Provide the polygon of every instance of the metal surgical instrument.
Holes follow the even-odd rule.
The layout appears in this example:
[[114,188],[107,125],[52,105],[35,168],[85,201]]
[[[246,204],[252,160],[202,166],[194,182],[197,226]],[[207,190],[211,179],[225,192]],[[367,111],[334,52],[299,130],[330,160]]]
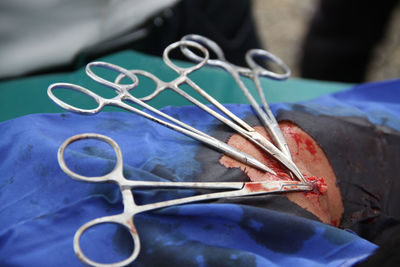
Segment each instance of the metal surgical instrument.
[[[58,161],[61,168],[67,175],[76,180],[88,182],[110,182],[118,185],[122,195],[123,208],[123,212],[119,214],[95,219],[86,223],[79,228],[75,234],[73,243],[75,252],[78,258],[86,264],[94,266],[124,266],[134,261],[137,257],[140,251],[140,240],[134,222],[134,216],[139,213],[166,207],[199,201],[223,198],[237,197],[273,193],[280,193],[298,191],[308,191],[313,190],[313,185],[296,181],[276,181],[254,182],[161,182],[130,180],[126,179],[123,174],[123,164],[122,153],[117,143],[109,137],[93,133],[74,135],[67,139],[60,147],[58,151]],[[99,263],[88,258],[81,249],[80,240],[83,233],[90,228],[105,223],[117,224],[126,228],[130,233],[134,247],[130,256],[123,260],[115,263]],[[64,154],[67,147],[72,143],[84,139],[96,139],[109,144],[114,150],[116,157],[116,163],[114,169],[107,174],[96,177],[87,177],[79,174],[71,170],[67,165],[64,158]],[[132,192],[133,188],[175,188],[198,189],[206,189],[225,190],[220,192],[204,194],[147,204],[141,205],[137,205],[134,200],[134,196]]]
[[[69,83],[57,83],[50,85],[47,91],[50,98],[59,106],[69,111],[85,114],[95,114],[101,111],[103,107],[109,105],[116,106],[135,113],[169,128],[177,131],[207,144],[216,149],[237,160],[266,172],[276,175],[275,172],[253,157],[239,150],[182,122],[156,109],[142,101],[132,96],[129,91],[135,88],[138,83],[138,79],[134,74],[123,68],[113,64],[102,62],[91,62],[86,67],[86,74],[95,81],[110,88],[115,90],[118,95],[110,99],[102,97],[90,90],[81,86]],[[52,91],[59,88],[77,91],[91,97],[98,105],[96,108],[90,109],[79,108],[65,102],[57,97]],[[98,67],[112,70],[122,74],[133,82],[129,84],[120,84],[104,79],[93,72],[92,67]],[[206,62],[204,61],[192,67],[188,68],[183,68],[176,66],[171,63],[174,69],[185,75],[203,66]],[[174,123],[167,122],[152,115],[136,108],[124,102],[126,100],[139,105],[148,110]],[[190,45],[201,48],[205,51],[205,58],[209,58],[207,50],[197,43],[191,42],[185,42],[186,45]]]
[[[292,160],[291,153],[287,143],[271,110],[266,100],[259,78],[259,76],[271,78],[277,80],[283,80],[288,78],[291,72],[289,67],[278,57],[262,49],[252,49],[247,52],[245,56],[246,61],[250,68],[237,66],[227,61],[221,48],[213,41],[200,35],[194,34],[183,36],[182,41],[194,41],[199,43],[210,49],[216,57],[215,59],[208,58],[206,62],[207,65],[218,67],[223,69],[231,75],[249,101],[253,109],[270,135],[272,139],[279,149],[286,157],[273,150],[272,154],[282,163],[292,171],[299,180],[305,182],[304,178],[300,171],[296,167],[291,169],[289,166],[295,165]],[[258,104],[240,77],[241,75],[251,79],[254,83],[258,92],[264,111]],[[274,62],[283,72],[282,74],[270,71],[257,64],[255,60],[257,57]],[[197,62],[205,60],[194,53],[186,46],[181,46],[182,53],[191,60]],[[248,125],[243,124],[242,128],[247,128]],[[236,122],[242,124],[239,120]]]
[[[299,181],[306,182],[301,172],[294,163],[291,158],[289,149],[277,123],[272,113],[268,107],[269,115],[264,115],[266,121],[265,124],[269,126],[268,130],[271,134],[272,138],[277,142],[281,150],[276,147],[267,139],[244,121],[239,118],[231,112],[220,103],[191,80],[188,76],[195,68],[197,69],[213,60],[209,59],[209,52],[201,42],[197,43],[190,40],[181,40],[170,45],[164,50],[163,59],[167,66],[176,71],[179,75],[177,78],[169,82],[162,81],[149,72],[141,70],[130,70],[131,73],[144,76],[152,80],[156,85],[154,92],[145,97],[139,98],[140,100],[145,101],[151,100],[163,91],[169,89],[174,91],[227,125],[240,134],[255,144],[260,148],[272,156],[292,172]],[[198,65],[190,68],[183,68],[179,67],[173,63],[170,58],[170,52],[179,47],[184,54],[192,59],[195,59]],[[208,107],[178,87],[185,83],[188,85],[204,98],[226,115],[226,117]],[[235,79],[241,87],[243,85],[248,96],[252,97],[239,77],[239,71],[232,71],[233,75],[239,79]],[[204,57],[200,57],[193,53],[188,47],[195,48],[201,51]],[[122,72],[114,82],[119,84],[125,76]],[[264,114],[253,98],[252,105],[258,109],[260,114]],[[229,66],[233,69],[233,65],[224,61],[223,66]],[[259,84],[258,74],[255,74],[255,79]],[[221,50],[220,57],[224,58]],[[252,70],[245,69],[250,73]],[[260,72],[257,67],[257,73]]]

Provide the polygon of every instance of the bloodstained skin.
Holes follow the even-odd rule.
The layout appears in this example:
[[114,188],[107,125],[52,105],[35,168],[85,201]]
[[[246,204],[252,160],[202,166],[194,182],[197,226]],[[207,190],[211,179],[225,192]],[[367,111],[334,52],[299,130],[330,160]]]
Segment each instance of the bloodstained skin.
[[[288,144],[292,154],[293,160],[307,179],[314,184],[314,190],[310,192],[300,192],[284,193],[289,200],[309,211],[318,217],[322,222],[338,226],[343,212],[343,207],[339,190],[336,184],[336,178],[334,173],[325,154],[316,142],[306,133],[294,124],[287,122],[282,122],[280,126]],[[253,156],[275,171],[278,175],[277,176],[257,170],[233,159],[227,156],[221,156],[220,163],[229,168],[239,168],[246,173],[251,181],[266,181],[287,180],[291,179],[286,169],[278,162],[240,135],[234,133],[227,143]],[[260,133],[269,139],[269,136],[263,127],[258,126],[254,128]]]

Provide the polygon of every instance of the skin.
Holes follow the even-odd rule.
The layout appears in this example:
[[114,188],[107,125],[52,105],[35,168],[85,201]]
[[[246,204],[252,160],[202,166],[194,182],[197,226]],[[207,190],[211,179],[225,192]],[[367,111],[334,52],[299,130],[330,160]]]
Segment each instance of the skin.
[[[324,152],[314,139],[300,128],[294,124],[289,122],[281,122],[280,127],[285,138],[289,146],[293,160],[307,180],[313,180],[313,177],[323,178],[320,189],[315,192],[297,192],[285,193],[285,196],[291,201],[312,213],[316,216],[323,222],[334,226],[338,226],[343,212],[343,206],[339,189],[336,184],[336,176]],[[238,134],[233,134],[228,141],[228,144],[236,147],[240,150],[253,156],[278,173],[278,176],[263,172],[248,166],[229,157],[223,155],[220,159],[220,163],[229,168],[239,168],[246,173],[250,181],[281,180],[286,180],[291,179],[285,168],[250,142]],[[255,127],[255,129],[269,139],[271,138],[262,126]]]

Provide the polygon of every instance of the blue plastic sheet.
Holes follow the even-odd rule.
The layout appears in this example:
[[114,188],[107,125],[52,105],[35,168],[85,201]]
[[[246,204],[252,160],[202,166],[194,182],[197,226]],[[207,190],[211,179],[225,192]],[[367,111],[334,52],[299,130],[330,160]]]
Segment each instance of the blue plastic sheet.
[[[0,123],[0,266],[81,266],[80,262],[74,254],[72,244],[74,233],[84,223],[95,218],[122,212],[121,196],[116,185],[85,183],[72,180],[60,170],[57,160],[57,150],[64,140],[75,134],[90,132],[104,134],[114,139],[121,147],[124,159],[124,172],[128,179],[169,181],[193,181],[202,175],[204,166],[195,157],[203,144],[135,115],[124,113],[108,112],[89,117],[71,114],[42,114],[30,115]],[[141,252],[133,266],[160,266],[164,265],[205,266],[348,266],[366,257],[375,250],[376,246],[351,232],[339,229],[311,220],[267,209],[245,205],[224,203],[196,203],[143,213],[134,218],[142,244]],[[339,115],[355,115],[368,118],[372,122],[399,130],[400,106],[399,80],[356,87],[352,90],[320,98],[303,104],[308,107],[310,112]],[[119,260],[130,253],[132,247],[127,231],[108,225],[88,233],[82,241],[85,253],[100,261]],[[77,144],[67,158],[68,164],[86,174],[110,171],[114,162],[111,148],[90,141]],[[210,132],[219,122],[193,107],[167,107],[164,111],[206,132]],[[139,204],[192,195],[191,190],[140,190],[135,192],[135,199]],[[228,105],[229,109],[243,118],[252,111],[248,105]],[[275,111],[280,108],[289,109],[294,105],[280,104],[272,106]]]

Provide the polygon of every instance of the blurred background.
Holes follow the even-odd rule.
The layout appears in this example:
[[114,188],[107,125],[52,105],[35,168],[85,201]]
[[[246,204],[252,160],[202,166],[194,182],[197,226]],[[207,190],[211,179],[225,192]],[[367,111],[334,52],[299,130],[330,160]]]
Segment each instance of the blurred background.
[[[302,47],[302,43],[312,18],[315,13],[319,3],[318,0],[253,0],[253,12],[256,24],[260,37],[263,46],[275,54],[280,56],[292,69],[294,77],[300,77],[299,62]],[[394,9],[387,27],[387,31],[383,39],[373,52],[372,58],[368,66],[365,81],[374,81],[400,77],[400,5],[397,5]]]
[[264,48],[279,56],[291,67],[294,77],[302,77],[311,79],[355,83],[382,80],[400,77],[400,9],[399,0],[372,1],[346,0],[192,0],[56,0],[50,1],[2,0],[0,6],[0,79],[7,79],[39,74],[72,70],[82,67],[88,62],[102,56],[126,49],[131,49],[145,53],[160,56],[167,45],[178,40],[185,34],[196,33],[203,35],[217,42],[223,49],[228,59],[236,64],[244,65],[244,53],[251,48]]

